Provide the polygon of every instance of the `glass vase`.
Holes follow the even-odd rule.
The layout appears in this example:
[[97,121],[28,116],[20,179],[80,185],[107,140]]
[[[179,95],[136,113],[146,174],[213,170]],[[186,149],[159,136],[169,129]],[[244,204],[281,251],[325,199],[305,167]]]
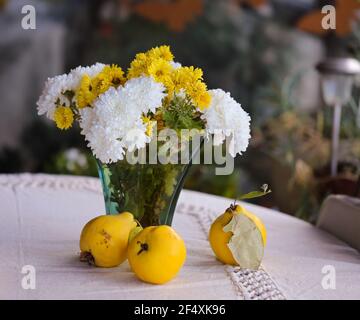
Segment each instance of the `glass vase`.
[[125,159],[115,163],[109,164],[104,164],[98,161],[98,170],[102,185],[106,211],[107,214],[116,214],[120,212],[127,211],[131,212],[143,227],[162,224],[171,225],[178,198],[191,163],[185,164],[129,164]]

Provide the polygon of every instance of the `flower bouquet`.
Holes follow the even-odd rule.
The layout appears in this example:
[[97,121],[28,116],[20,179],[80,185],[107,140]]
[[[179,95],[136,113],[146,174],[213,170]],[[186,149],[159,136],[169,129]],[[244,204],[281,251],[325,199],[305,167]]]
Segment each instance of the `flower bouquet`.
[[[199,68],[184,66],[174,61],[174,57],[168,46],[160,46],[143,53],[138,53],[125,73],[119,66],[97,63],[89,67],[78,67],[65,74],[48,79],[37,104],[39,116],[45,114],[54,121],[59,129],[65,130],[71,127],[75,121],[79,124],[81,131],[98,162],[99,173],[102,183],[107,214],[113,214],[124,211],[131,211],[143,226],[171,223],[178,196],[188,169],[194,157],[198,153],[201,143],[209,142],[214,146],[226,145],[228,154],[234,157],[246,150],[250,136],[250,117],[229,94],[220,89],[208,90],[203,78],[203,71]],[[191,151],[185,152],[185,147],[196,140],[201,142],[192,146]]]

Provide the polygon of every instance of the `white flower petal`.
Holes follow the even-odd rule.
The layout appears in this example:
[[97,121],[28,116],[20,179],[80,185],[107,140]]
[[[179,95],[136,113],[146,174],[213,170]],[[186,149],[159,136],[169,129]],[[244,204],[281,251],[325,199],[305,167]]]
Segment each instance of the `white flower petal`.
[[149,111],[155,112],[157,108],[161,105],[163,98],[167,95],[164,93],[165,89],[163,84],[155,81],[152,77],[144,76],[139,77],[131,79],[125,83],[124,87],[119,90],[124,91],[128,98],[135,105],[137,109],[145,113]]
[[170,65],[175,69],[177,69],[181,67],[182,66],[181,63],[172,61],[170,61]]
[[203,111],[202,119],[206,120],[206,129],[208,133],[214,134],[214,145],[219,145],[225,141],[226,137],[231,137],[229,148],[229,152],[233,157],[237,154],[242,154],[248,147],[250,136],[250,116],[242,109],[241,105],[234,100],[229,94],[220,89],[213,90],[209,90],[212,99],[209,107]]

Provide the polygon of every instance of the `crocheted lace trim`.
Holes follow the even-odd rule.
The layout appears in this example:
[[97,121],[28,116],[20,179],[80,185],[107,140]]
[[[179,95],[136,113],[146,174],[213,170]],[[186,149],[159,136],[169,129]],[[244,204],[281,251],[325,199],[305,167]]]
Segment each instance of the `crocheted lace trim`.
[[[240,267],[226,266],[224,267],[233,284],[239,299],[250,300],[284,300],[286,299],[284,295],[280,290],[275,282],[265,270],[262,266],[259,270],[240,269]],[[177,212],[190,215],[196,218],[199,223],[206,238],[207,238],[209,228],[214,218],[219,214],[204,206],[183,203],[179,203],[177,207]]]

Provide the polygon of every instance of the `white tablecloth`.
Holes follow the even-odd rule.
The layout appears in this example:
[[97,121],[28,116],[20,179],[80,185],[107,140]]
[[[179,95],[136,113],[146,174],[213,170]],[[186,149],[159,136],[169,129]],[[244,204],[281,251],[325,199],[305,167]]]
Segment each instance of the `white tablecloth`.
[[[221,213],[229,204],[229,199],[184,190],[181,194],[174,220],[174,227],[186,242],[188,256],[184,267],[177,278],[161,287],[139,282],[131,272],[127,262],[117,268],[105,269],[91,267],[79,261],[78,239],[82,227],[90,218],[105,213],[99,180],[93,178],[22,174],[24,175],[0,175],[0,299],[96,299],[249,299],[270,297],[261,293],[267,288],[272,288],[272,298],[303,299],[316,299],[341,298],[360,299],[360,254],[332,236],[306,223],[275,211],[249,204],[244,205],[263,219],[268,231],[268,244],[266,248],[262,269],[256,273],[239,272],[237,268],[227,267],[215,260],[207,240],[207,231],[212,217]],[[36,290],[22,288],[22,278],[27,275],[20,273],[25,265],[34,266],[36,273]],[[336,289],[325,289],[321,286],[324,275],[321,270],[328,265],[333,266],[336,273]],[[259,283],[266,285],[258,289]]]

